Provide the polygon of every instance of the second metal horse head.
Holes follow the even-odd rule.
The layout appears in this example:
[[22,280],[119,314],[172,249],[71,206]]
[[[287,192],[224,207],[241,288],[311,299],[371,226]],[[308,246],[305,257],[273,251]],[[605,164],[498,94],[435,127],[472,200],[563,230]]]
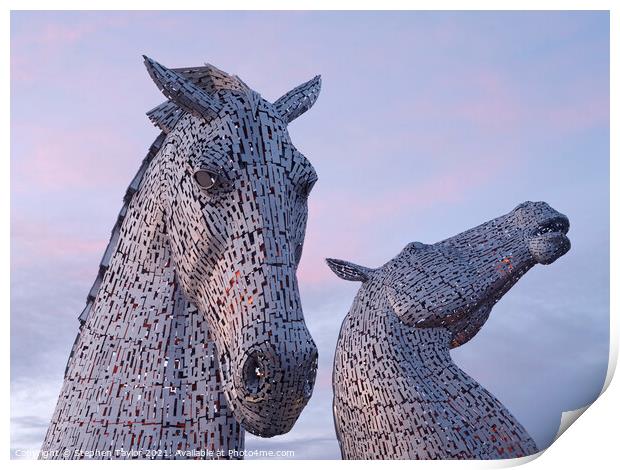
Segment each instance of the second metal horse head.
[[537,452],[536,444],[517,420],[494,396],[457,366],[451,359],[450,350],[465,343],[475,336],[487,320],[493,307],[533,265],[552,263],[569,251],[568,219],[543,202],[525,202],[507,214],[435,244],[410,243],[395,257],[377,269],[366,268],[346,261],[327,259],[329,266],[340,278],[363,283],[341,327],[334,362],[334,415],[337,434],[343,457],[351,459],[385,459],[395,458],[426,459],[487,459],[517,457]]

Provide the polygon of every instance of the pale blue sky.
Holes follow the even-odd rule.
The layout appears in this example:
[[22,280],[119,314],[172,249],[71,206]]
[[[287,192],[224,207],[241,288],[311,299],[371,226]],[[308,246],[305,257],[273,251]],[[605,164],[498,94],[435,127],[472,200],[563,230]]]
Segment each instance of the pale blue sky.
[[597,397],[607,368],[609,304],[609,20],[606,12],[233,12],[13,12],[11,30],[11,220],[12,448],[38,448],[53,410],[81,310],[127,186],[157,132],[143,114],[163,99],[143,68],[141,53],[172,67],[211,63],[240,77],[269,100],[319,73],[323,75],[323,90],[314,108],[290,126],[291,139],[316,167],[320,179],[311,195],[309,223],[300,276],[301,291],[307,323],[320,351],[319,377],[313,398],[291,433],[274,439],[247,438],[247,448],[294,449],[297,457],[339,458],[331,414],[331,363],[339,326],[359,286],[336,279],[321,260],[329,255],[372,266],[383,264],[410,241],[435,242],[509,211],[523,200],[544,200],[571,218],[572,251],[551,266],[534,268],[496,306],[490,320],[475,339],[452,353],[457,363],[498,397],[517,416],[542,448],[554,437],[562,411],[581,407]]

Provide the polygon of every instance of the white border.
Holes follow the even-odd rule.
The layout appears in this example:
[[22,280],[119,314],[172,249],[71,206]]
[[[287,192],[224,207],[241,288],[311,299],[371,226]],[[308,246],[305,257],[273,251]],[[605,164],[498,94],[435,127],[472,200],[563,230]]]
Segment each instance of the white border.
[[[463,1],[403,1],[393,0],[348,2],[340,0],[297,0],[264,0],[260,2],[241,0],[227,3],[223,1],[178,0],[174,1],[150,0],[144,9],[145,3],[133,0],[94,0],[86,3],[76,0],[58,0],[52,5],[43,0],[4,1],[0,16],[3,46],[1,50],[4,105],[1,128],[4,151],[1,166],[1,184],[4,195],[0,200],[0,207],[5,221],[9,221],[10,211],[10,65],[10,10],[72,10],[206,10],[351,10],[577,10],[609,10],[611,34],[611,111],[610,154],[614,156],[611,160],[611,215],[611,244],[611,286],[619,286],[618,250],[613,241],[618,239],[618,154],[618,120],[619,98],[615,84],[619,83],[618,66],[620,55],[618,24],[620,16],[612,0],[571,1],[529,0],[495,2],[478,0]],[[611,381],[617,363],[619,323],[617,317],[618,293],[611,289],[611,329],[610,362],[605,384],[606,391],[579,419],[579,424],[570,428],[541,457],[492,462],[407,461],[391,463],[397,466],[420,466],[472,468],[497,468],[529,463],[529,468],[565,467],[570,468],[596,467],[609,468],[616,459],[617,435],[616,420],[619,415],[620,387],[616,381]],[[6,443],[3,456],[15,467],[37,465],[64,465],[57,462],[40,463],[29,461],[9,460],[10,454],[10,375],[8,371],[10,356],[9,342],[10,338],[9,318],[10,304],[10,255],[9,234],[6,228],[1,235],[2,239],[0,257],[8,262],[0,273],[1,298],[4,306],[1,346],[6,368],[1,375],[4,423],[0,430],[0,442]],[[291,465],[290,461],[264,461],[251,461],[251,466],[275,468]],[[161,462],[135,462],[131,464],[150,467],[169,464]],[[199,465],[244,465],[244,462],[210,462]],[[368,466],[377,464],[372,462],[344,462],[339,465]],[[296,461],[295,466],[315,465],[308,461]],[[128,465],[127,461],[117,463],[121,465]],[[90,465],[103,465],[99,461]],[[76,465],[72,461],[66,465]]]

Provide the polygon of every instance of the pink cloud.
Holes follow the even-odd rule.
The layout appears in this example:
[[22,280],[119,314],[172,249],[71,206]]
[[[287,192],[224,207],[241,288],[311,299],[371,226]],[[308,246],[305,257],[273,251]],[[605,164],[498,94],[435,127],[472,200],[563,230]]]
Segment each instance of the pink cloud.
[[[19,142],[20,146],[17,150],[13,149],[12,162],[12,189],[16,191],[27,191],[33,187],[49,191],[82,190],[87,189],[91,190],[106,189],[129,183],[147,149],[140,147],[140,143],[111,130],[100,127],[92,128],[84,126],[70,133],[53,127],[43,128],[33,125],[20,126],[14,125],[12,131],[14,140]],[[115,196],[120,199],[122,194]]]
[[466,120],[486,129],[511,128],[523,119],[524,113],[523,107],[515,92],[515,88],[498,72],[493,70],[481,70],[471,75],[468,79],[466,86],[472,87],[478,91],[476,98],[452,110],[454,116]]
[[406,187],[398,188],[386,192],[380,197],[366,202],[365,204],[350,208],[350,213],[362,224],[384,220],[405,212],[412,212],[442,204],[461,202],[469,193],[478,189],[481,185],[497,176],[503,166],[502,160],[495,158],[480,158],[473,160],[464,156],[461,165],[454,166],[447,170]]
[[98,28],[97,23],[77,22],[70,24],[50,23],[45,24],[42,28],[30,33],[29,38],[34,42],[48,45],[51,43],[59,43],[63,45],[76,42],[80,40],[86,35],[91,33]]
[[96,264],[89,265],[83,262],[85,258],[96,260],[102,255],[108,241],[105,237],[97,238],[85,236],[79,229],[68,224],[61,226],[13,215],[11,222],[11,260],[12,270],[51,264],[62,265],[62,274],[78,280],[93,277],[96,270]]
[[[480,68],[458,67],[459,78],[457,82],[446,73],[436,81],[435,86],[444,89],[443,99],[438,99],[437,94],[419,95],[413,106],[416,117],[426,122],[444,123],[453,121],[474,126],[477,130],[501,134],[519,135],[534,129],[541,132],[568,133],[608,124],[609,120],[609,89],[600,89],[600,77],[576,77],[557,84],[552,93],[544,89],[538,89],[527,83],[522,83],[499,68]],[[547,64],[534,70],[538,73],[557,73],[557,67],[567,67],[564,57]],[[402,109],[401,112],[407,113],[410,109]]]
[[[12,34],[11,43],[11,81],[32,81],[37,79],[48,63],[60,54],[65,52],[66,47],[76,43],[88,34],[96,30],[95,25],[87,22],[78,22],[71,24],[64,24],[53,22],[46,22],[38,27],[29,28],[26,32],[19,34]],[[29,54],[25,54],[24,51],[33,51]]]
[[[42,76],[46,77],[49,66],[58,66],[57,62],[59,58],[65,56],[68,50],[82,44],[95,34],[131,24],[131,11],[124,15],[86,13],[81,15],[78,21],[72,21],[58,14],[47,12],[48,17],[42,20],[41,15],[32,15],[31,26],[18,32],[11,31],[11,81],[34,81]],[[13,12],[11,21],[15,21],[16,15],[24,16],[33,13],[29,12]]]
[[[322,197],[311,200],[309,210],[311,220],[309,225],[304,248],[304,255],[299,271],[299,279],[309,286],[318,286],[333,280],[333,274],[324,262],[324,256],[331,256],[354,260],[361,253],[372,248],[367,246],[363,235],[371,227],[379,225],[394,225],[397,219],[410,216],[430,208],[456,203],[461,203],[490,181],[498,180],[516,158],[508,154],[503,158],[487,155],[480,155],[474,158],[464,152],[460,164],[452,166],[439,173],[429,176],[418,182],[413,182],[409,185],[396,187],[377,193],[356,192],[355,188],[324,190]],[[313,226],[313,220],[317,226]]]
[[571,133],[590,129],[597,126],[604,127],[609,126],[610,113],[609,94],[609,89],[601,89],[594,83],[582,83],[581,90],[590,88],[590,93],[584,94],[574,85],[567,87],[563,95],[570,95],[570,99],[566,98],[552,105],[536,109],[536,115],[531,117],[550,130]]
[[[344,233],[336,226],[332,224],[322,225],[321,226],[313,227],[307,231],[304,246],[304,254],[298,272],[298,277],[301,282],[308,286],[313,287],[319,286],[333,279],[334,275],[325,263],[324,258],[327,256],[347,256],[347,255],[361,252],[363,247],[362,240],[358,238],[351,237]],[[315,217],[317,211],[313,212],[312,206],[310,210],[311,217]]]
[[[413,113],[412,118],[429,122],[436,122],[445,125],[450,122],[456,122],[473,126],[479,130],[493,132],[511,132],[524,123],[528,113],[519,95],[519,89],[505,73],[500,70],[492,68],[473,68],[457,66],[459,80],[455,81],[450,74],[453,70],[447,69],[439,76],[433,86],[444,91],[439,94],[418,94],[412,108]],[[403,108],[401,112],[407,112]]]
[[331,368],[319,368],[315,382],[315,388],[318,390],[322,390],[331,391],[333,386],[332,381],[332,372]]
[[[33,27],[13,35],[12,41],[18,49],[25,46],[54,47],[62,47],[82,41],[88,36],[100,31],[130,25],[132,20],[130,12],[126,15],[87,13],[83,12],[78,21],[72,21],[68,18],[52,13],[43,21],[40,15],[33,16]],[[24,15],[24,11],[17,14]]]

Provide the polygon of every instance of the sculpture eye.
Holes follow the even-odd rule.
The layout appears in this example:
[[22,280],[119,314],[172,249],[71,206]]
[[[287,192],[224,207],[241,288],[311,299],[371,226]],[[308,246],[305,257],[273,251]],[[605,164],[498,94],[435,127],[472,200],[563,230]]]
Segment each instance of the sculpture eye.
[[217,180],[217,174],[213,172],[206,170],[199,170],[194,173],[194,178],[198,185],[203,189],[210,189],[216,184]]

